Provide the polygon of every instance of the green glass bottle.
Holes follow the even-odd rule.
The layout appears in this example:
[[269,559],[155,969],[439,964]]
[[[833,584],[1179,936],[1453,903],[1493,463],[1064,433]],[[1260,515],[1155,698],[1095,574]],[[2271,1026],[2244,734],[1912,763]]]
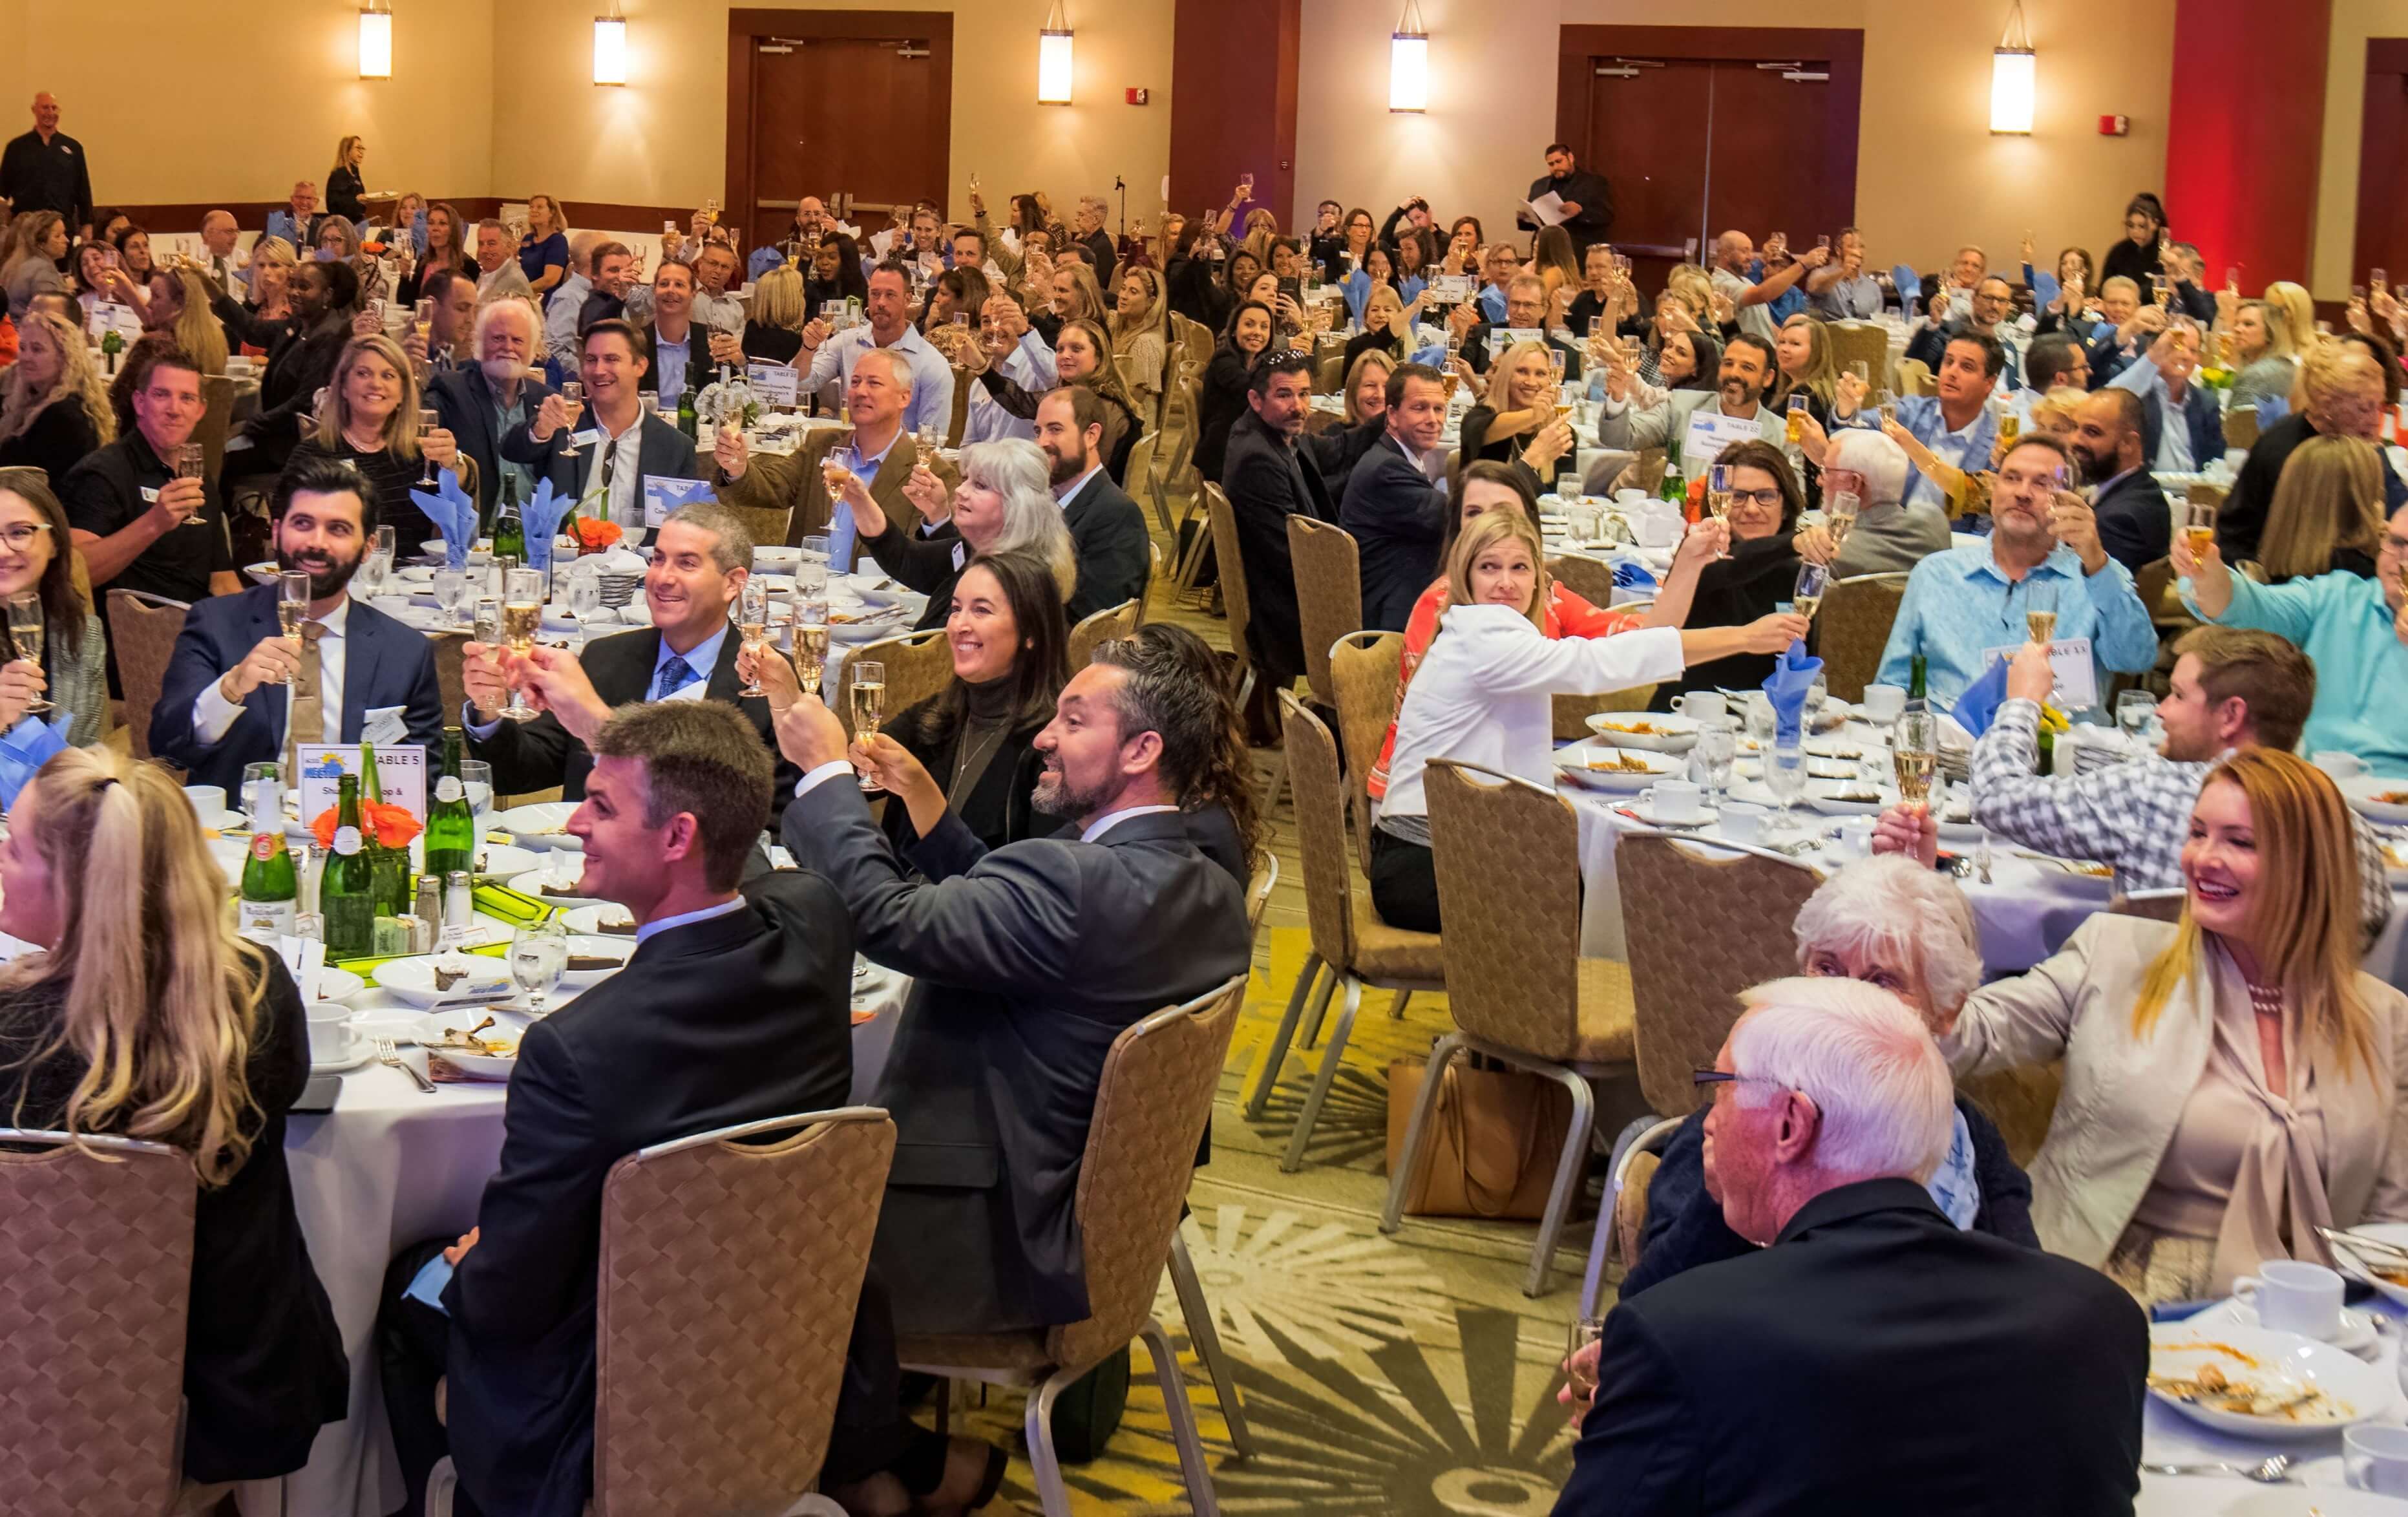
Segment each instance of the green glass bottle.
[[521,511],[516,479],[505,475],[488,534],[493,539],[493,551],[497,555],[507,555],[522,563],[525,562],[525,533]]
[[1927,683],[1928,680],[1928,663],[1925,655],[1919,652],[1912,655],[1910,682],[1906,708],[1911,711],[1923,711],[1928,708]]
[[459,728],[446,731],[441,769],[434,790],[423,837],[424,873],[440,880],[458,870],[473,872],[476,843],[474,817],[461,777],[463,737]]
[[689,371],[677,408],[677,428],[690,440],[698,438],[698,417],[696,409],[696,394],[692,376]]
[[337,825],[322,881],[320,902],[328,958],[364,957],[372,949],[377,903],[361,824],[360,780],[345,774],[338,779]]
[[281,815],[280,785],[274,779],[257,780],[248,800],[253,817],[262,819],[251,843],[239,882],[238,932],[249,940],[274,947],[280,937],[294,934],[299,891],[298,874],[277,819]]

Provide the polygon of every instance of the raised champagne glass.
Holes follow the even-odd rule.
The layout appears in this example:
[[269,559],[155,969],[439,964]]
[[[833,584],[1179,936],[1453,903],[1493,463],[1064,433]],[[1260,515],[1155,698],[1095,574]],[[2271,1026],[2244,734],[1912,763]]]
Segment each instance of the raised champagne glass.
[[305,571],[283,571],[279,576],[279,597],[277,608],[280,637],[300,639],[312,596],[312,577]]
[[769,655],[768,626],[770,597],[768,586],[759,579],[748,578],[740,589],[733,608],[734,620],[741,636],[743,647],[754,659],[756,672],[738,692],[743,696],[762,696],[767,694],[759,681],[757,671],[758,661]]
[[2057,587],[2055,582],[2026,580],[2026,620],[2029,640],[2034,644],[2046,645],[2053,641],[2057,616]]
[[[853,663],[850,696],[853,738],[856,744],[866,744],[877,735],[883,712],[885,682],[882,663],[862,660]],[[864,772],[857,780],[864,792],[877,792],[882,788],[872,773]]]
[[[6,611],[8,634],[15,658],[42,666],[46,622],[39,591],[23,592],[7,596]],[[39,714],[54,709],[52,702],[37,698],[26,707],[28,714]]]
[[[513,568],[505,575],[501,634],[504,648],[523,659],[532,651],[539,624],[546,580],[539,571]],[[513,682],[509,702],[499,714],[512,721],[531,721],[540,714],[526,699],[522,686]]]
[[574,457],[577,451],[573,439],[577,422],[581,416],[583,406],[583,389],[580,381],[569,380],[561,384],[559,396],[564,408],[568,413],[566,424],[562,428],[562,446],[559,456]]
[[1927,803],[1938,766],[1938,719],[1929,711],[1912,711],[1902,714],[1893,728],[1891,746],[1892,761],[1901,802],[1910,806]]

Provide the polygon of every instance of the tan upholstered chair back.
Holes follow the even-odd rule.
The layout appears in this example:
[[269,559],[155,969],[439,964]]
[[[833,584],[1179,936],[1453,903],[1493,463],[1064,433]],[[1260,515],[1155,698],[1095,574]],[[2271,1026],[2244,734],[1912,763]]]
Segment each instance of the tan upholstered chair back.
[[1903,595],[1908,576],[1902,572],[1848,577],[1832,584],[1816,619],[1817,651],[1823,662],[1828,694],[1834,698],[1854,702],[1861,700],[1865,685],[1875,681],[1884,651]]
[[1140,507],[1153,507],[1158,511],[1160,495],[1163,432],[1157,428],[1143,433],[1132,446],[1124,472],[1123,488]]
[[1796,914],[1821,881],[1811,867],[1744,852],[1699,857],[1691,842],[1662,836],[1627,836],[1617,843],[1616,859],[1635,1009],[1635,1047],[1641,1090],[1650,1109],[1666,1117],[1683,1116],[1702,1103],[1691,1077],[1695,1068],[1710,1066],[1741,1009],[1737,996],[1749,986],[1799,973],[1793,930]]
[[1359,554],[1354,537],[1339,526],[1302,515],[1290,515],[1287,527],[1308,682],[1316,702],[1333,708],[1336,704],[1329,665],[1329,648],[1340,637],[1363,626]]
[[1565,554],[1549,557],[1546,565],[1550,578],[1596,607],[1606,608],[1612,606],[1614,587],[1612,565],[1582,554]]
[[456,717],[466,699],[463,668],[465,648],[470,634],[446,631],[429,638],[443,701],[442,710]]
[[1344,355],[1342,350],[1336,351],[1326,351],[1318,354],[1314,361],[1312,390],[1319,394],[1334,394],[1341,388],[1344,375]]
[[1227,617],[1229,646],[1241,662],[1248,661],[1246,635],[1251,620],[1251,608],[1243,565],[1242,550],[1230,503],[1221,486],[1208,481],[1203,486],[1210,516],[1219,585]]
[[2229,448],[2246,449],[2253,447],[2259,434],[2258,408],[2253,406],[2236,408],[2224,413],[2223,433]]
[[1524,780],[1456,761],[1433,759],[1423,773],[1443,931],[1440,940],[1451,1011],[1456,1024],[1469,1034],[1564,1063],[1574,1060],[1578,1040],[1578,969],[1581,895],[1577,818],[1564,799]]
[[1367,872],[1373,807],[1367,788],[1369,773],[1378,759],[1391,720],[1398,708],[1403,641],[1401,634],[1361,630],[1345,635],[1330,647],[1332,686],[1344,746],[1348,807],[1356,824],[1359,861]]
[[1326,725],[1291,692],[1280,692],[1288,774],[1294,794],[1297,822],[1297,841],[1312,951],[1331,965],[1343,968],[1353,964],[1352,888],[1345,857],[1345,804],[1336,743]]
[[108,634],[117,657],[124,700],[124,716],[134,756],[146,760],[152,756],[147,733],[172,653],[189,608],[185,604],[128,590],[110,589],[106,597]]
[[1897,365],[1897,393],[1903,395],[1928,396],[1936,394],[1936,379],[1931,369],[1920,360],[1901,359]]
[[1832,322],[1823,328],[1836,370],[1841,373],[1848,372],[1851,363],[1864,363],[1870,383],[1877,390],[1887,386],[1889,363],[1886,331],[1876,323],[1850,324]]
[[1054,1328],[1048,1335],[1048,1355],[1058,1368],[1080,1372],[1123,1349],[1145,1328],[1164,1272],[1247,981],[1242,974],[1194,1001],[1153,1014],[1119,1034],[1107,1056],[1098,1087],[1075,1200],[1091,1317]]
[[2016,1165],[2029,1168],[2047,1135],[2061,1086],[2062,1062],[2044,1065],[2012,1068],[1961,1080],[1957,1086],[1993,1121]]
[[155,1517],[168,1510],[182,1481],[177,1455],[197,1184],[188,1158],[163,1146],[88,1138],[95,1152],[77,1150],[59,1134],[28,1135],[0,1128],[9,1144],[39,1143],[34,1152],[0,1152],[0,1510],[25,1517],[52,1513],[89,1517]]
[[2175,578],[2170,557],[2150,561],[2135,575],[2135,592],[2156,623],[2194,622],[2174,593]]
[[1096,647],[1105,641],[1130,636],[1138,627],[1141,602],[1132,599],[1090,614],[1070,630],[1068,643],[1068,666],[1074,672],[1086,666]]
[[[1601,695],[1556,695],[1552,702],[1554,737],[1558,740],[1572,740],[1591,736],[1585,723],[1589,716],[1610,711],[1643,711],[1650,706],[1657,687],[1652,683]],[[1549,576],[1596,607],[1608,608],[1612,604],[1612,567],[1584,555],[1568,554],[1548,559]]]
[[876,640],[860,646],[843,662],[836,708],[850,735],[852,730],[851,694],[855,669],[863,661],[875,661],[884,665],[885,688],[882,726],[892,723],[901,712],[943,690],[953,675],[951,650],[942,628],[932,628]]
[[204,478],[214,483],[221,478],[225,445],[229,436],[236,399],[236,381],[222,374],[201,376],[205,410],[190,439],[201,444],[204,451]]
[[[853,1322],[895,1142],[893,1121],[882,1110],[856,1108],[752,1124],[631,1154],[611,1166],[603,1195],[598,1302],[594,1510],[599,1517],[677,1511],[779,1511],[811,1487],[826,1451]],[[773,1141],[734,1142],[735,1136],[800,1127]]]

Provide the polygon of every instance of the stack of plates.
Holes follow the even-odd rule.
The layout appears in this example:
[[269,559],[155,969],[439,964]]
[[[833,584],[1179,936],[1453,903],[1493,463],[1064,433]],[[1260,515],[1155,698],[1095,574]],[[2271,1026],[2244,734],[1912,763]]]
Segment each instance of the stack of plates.
[[602,602],[605,607],[614,608],[624,607],[639,594],[643,589],[644,577],[641,572],[632,573],[603,573],[599,577]]

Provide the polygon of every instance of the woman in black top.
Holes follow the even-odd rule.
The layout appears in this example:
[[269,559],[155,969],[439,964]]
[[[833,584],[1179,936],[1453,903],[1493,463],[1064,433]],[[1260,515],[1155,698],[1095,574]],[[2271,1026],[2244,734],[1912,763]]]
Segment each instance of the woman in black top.
[[1204,221],[1185,222],[1176,237],[1164,273],[1169,309],[1217,333],[1226,324],[1231,303],[1218,278],[1220,240]]
[[411,498],[427,468],[453,470],[467,495],[477,498],[479,486],[475,462],[460,453],[451,432],[438,427],[422,437],[417,431],[420,393],[414,369],[396,343],[380,336],[351,338],[342,351],[333,370],[328,405],[314,429],[294,448],[284,468],[288,474],[313,461],[338,460],[357,467],[376,490],[380,522],[395,528],[398,556],[414,557],[427,539],[439,537],[439,531]]
[[0,376],[0,468],[28,466],[42,469],[55,488],[77,463],[113,438],[116,430],[108,397],[81,335],[59,315],[37,310],[19,317],[20,349],[18,363]]
[[792,365],[801,351],[801,330],[811,317],[805,300],[805,279],[800,272],[788,264],[766,272],[755,284],[741,344],[748,360]]
[[99,748],[68,750],[49,761],[17,799],[0,854],[0,929],[40,949],[0,968],[0,1106],[14,1127],[118,1136],[165,1144],[187,1155],[198,1183],[183,1359],[183,1476],[202,1483],[276,1478],[304,1466],[318,1428],[346,1415],[349,1369],[334,1317],[298,1224],[285,1156],[285,1116],[309,1078],[308,1031],[301,998],[279,958],[236,937],[223,910],[225,884],[186,799],[160,768]]
[[1494,366],[1488,399],[1468,410],[1461,422],[1459,456],[1464,464],[1483,460],[1508,462],[1521,458],[1527,450],[1533,468],[1543,463],[1547,467],[1540,472],[1542,490],[1552,479],[1552,465],[1565,450],[1553,445],[1570,438],[1546,436],[1557,422],[1555,382],[1547,347],[1541,342],[1526,341],[1513,344]]
[[365,188],[361,168],[365,156],[365,145],[361,136],[345,136],[338,143],[334,165],[328,172],[325,188],[326,214],[343,218],[356,225],[365,220],[364,195]]
[[1274,319],[1269,307],[1261,302],[1249,300],[1238,306],[1202,376],[1195,460],[1203,479],[1218,483],[1231,427],[1247,409],[1246,397],[1254,367],[1270,345]]
[[[1714,461],[1730,468],[1731,491],[1729,558],[1710,562],[1700,573],[1687,616],[1680,624],[1688,629],[1743,625],[1772,613],[1778,604],[1793,599],[1800,562],[1792,543],[1798,518],[1804,507],[1803,491],[1780,450],[1758,440],[1727,446]],[[1692,690],[1751,689],[1761,685],[1772,671],[1776,655],[1742,653],[1690,665],[1678,680],[1658,684],[1650,708],[1669,712],[1674,696]]]
[[805,305],[807,319],[819,317],[826,302],[852,299],[867,300],[866,279],[862,270],[858,246],[853,237],[840,234],[824,236],[813,252],[805,289]]
[[2152,277],[2164,273],[2161,255],[2168,239],[2165,207],[2156,194],[2143,192],[2128,201],[2125,214],[2125,236],[2103,255],[2100,281],[2120,276],[2135,280],[2144,303],[2150,298]]
[[436,268],[449,268],[475,281],[483,274],[475,258],[468,253],[465,241],[466,228],[459,211],[449,203],[437,201],[427,208],[427,251],[409,265],[409,271],[399,282],[394,297],[399,302],[413,306],[421,297],[426,275]]

